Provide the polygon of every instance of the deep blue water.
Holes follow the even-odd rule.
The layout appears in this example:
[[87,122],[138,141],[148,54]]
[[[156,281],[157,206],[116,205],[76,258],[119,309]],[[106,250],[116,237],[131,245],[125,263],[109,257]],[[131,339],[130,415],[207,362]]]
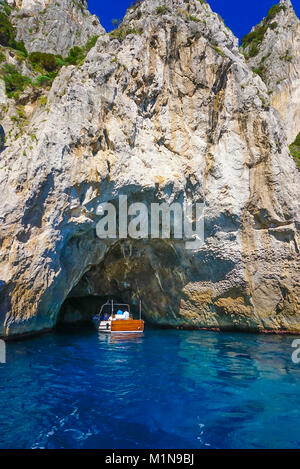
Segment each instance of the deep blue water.
[[8,344],[8,363],[0,366],[0,448],[180,448],[184,449],[203,448],[292,448],[300,446],[300,365],[293,364],[291,358],[293,337],[146,329],[145,337],[137,339],[113,340],[92,330],[54,333],[26,341]]

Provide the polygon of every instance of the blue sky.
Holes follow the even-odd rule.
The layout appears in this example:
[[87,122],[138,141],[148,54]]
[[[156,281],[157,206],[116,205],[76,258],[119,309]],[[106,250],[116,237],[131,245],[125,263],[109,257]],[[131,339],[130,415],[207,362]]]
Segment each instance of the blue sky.
[[[250,31],[251,27],[260,22],[263,17],[267,14],[269,8],[276,3],[276,0],[250,0],[246,2],[243,0],[208,0],[212,10],[220,14],[225,22],[239,39]],[[134,0],[114,0],[109,2],[102,0],[88,0],[89,8],[91,12],[98,15],[102,24],[108,32],[112,27],[111,19],[115,18],[122,19],[128,7]],[[292,0],[296,13],[300,18],[300,0]]]

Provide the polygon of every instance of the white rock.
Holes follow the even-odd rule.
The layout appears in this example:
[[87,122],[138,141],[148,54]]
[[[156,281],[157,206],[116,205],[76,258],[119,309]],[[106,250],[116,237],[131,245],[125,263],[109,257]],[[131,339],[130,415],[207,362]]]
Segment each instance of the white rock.
[[[297,17],[294,11],[290,0],[281,0],[278,5],[286,9],[281,11],[269,22],[269,26],[264,36],[262,43],[257,46],[259,51],[257,55],[249,59],[248,63],[252,69],[257,70],[263,67],[262,77],[268,87],[270,94],[271,103],[280,113],[285,123],[287,136],[289,144],[293,142],[300,131],[300,21]],[[260,27],[266,23],[266,18],[257,26]],[[249,53],[251,47],[246,47],[246,53]],[[270,25],[274,24],[274,30]]]
[[[46,108],[36,107],[28,127],[17,140],[9,139],[1,158],[0,218],[1,222],[0,281],[1,306],[0,335],[11,335],[51,328],[57,321],[62,304],[69,297],[106,296],[114,295],[133,304],[142,298],[145,317],[156,323],[180,326],[246,330],[300,331],[299,200],[299,174],[289,153],[283,123],[278,113],[270,104],[265,84],[251,72],[238,50],[237,41],[208,6],[197,1],[169,0],[145,0],[141,6],[129,10],[123,25],[141,33],[129,35],[121,42],[108,36],[101,37],[81,67],[64,67],[52,86]],[[186,251],[183,240],[144,240],[102,241],[96,237],[97,207],[105,201],[117,202],[120,194],[127,194],[129,201],[168,202],[176,201],[205,202],[206,243],[197,251]],[[169,11],[164,15],[157,14],[156,8],[167,4]]]

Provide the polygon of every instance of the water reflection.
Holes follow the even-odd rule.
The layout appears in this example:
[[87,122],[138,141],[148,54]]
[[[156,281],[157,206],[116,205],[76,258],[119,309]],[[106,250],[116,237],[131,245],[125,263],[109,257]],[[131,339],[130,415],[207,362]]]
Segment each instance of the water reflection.
[[144,333],[113,333],[111,334],[99,332],[98,337],[100,342],[105,342],[109,344],[128,343],[133,342],[137,343],[141,343],[144,337]]
[[300,445],[299,411],[300,389],[300,365],[294,365],[291,359],[293,337],[286,337],[147,329],[144,334],[105,334],[92,331],[62,332],[22,342],[8,344],[7,365],[0,366],[0,448],[22,447],[79,448],[191,448],[296,447]]

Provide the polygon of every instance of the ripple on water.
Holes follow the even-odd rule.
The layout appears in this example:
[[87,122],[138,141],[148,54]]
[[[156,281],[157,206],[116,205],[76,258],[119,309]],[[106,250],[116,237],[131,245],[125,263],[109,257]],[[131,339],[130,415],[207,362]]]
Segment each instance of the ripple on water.
[[286,448],[299,447],[300,437],[298,401],[300,397],[300,366],[292,363],[291,358],[293,337],[148,329],[142,339],[113,339],[93,331],[54,333],[27,341],[8,344],[8,364],[0,366],[0,448],[245,448]]

